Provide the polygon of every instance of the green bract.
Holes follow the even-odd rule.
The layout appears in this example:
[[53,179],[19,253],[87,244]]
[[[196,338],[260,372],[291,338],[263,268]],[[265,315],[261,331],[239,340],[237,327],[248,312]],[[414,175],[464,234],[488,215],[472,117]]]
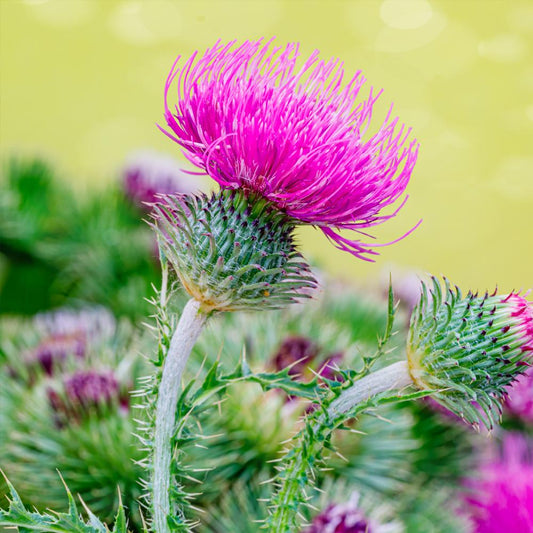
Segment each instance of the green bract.
[[526,362],[528,349],[524,320],[529,320],[526,300],[515,294],[504,296],[495,294],[479,296],[470,292],[464,299],[458,287],[452,289],[446,280],[444,290],[439,282],[433,277],[433,288],[429,291],[424,284],[422,298],[412,315],[407,348],[410,373],[415,383],[422,389],[435,390],[434,398],[455,413],[474,425],[482,421],[490,430],[501,415],[501,405],[506,393],[506,387],[527,368]]
[[203,312],[279,308],[307,296],[309,291],[317,286],[306,262],[295,248],[293,235],[294,225],[290,218],[263,199],[247,196],[242,191],[222,191],[209,197],[203,194],[196,196],[170,195],[154,206],[157,230],[162,253],[173,266],[184,288],[190,295],[201,303]]

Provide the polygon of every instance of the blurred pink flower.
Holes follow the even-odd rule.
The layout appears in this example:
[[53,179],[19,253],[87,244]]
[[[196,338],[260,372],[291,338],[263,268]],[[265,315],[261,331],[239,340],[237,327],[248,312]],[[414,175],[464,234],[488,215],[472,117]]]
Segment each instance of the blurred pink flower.
[[478,477],[469,479],[466,484],[471,490],[466,499],[473,526],[473,532],[478,533],[531,533],[533,529],[533,443],[519,434],[507,434],[504,438],[502,449],[496,456],[487,460],[481,465]]
[[[318,51],[314,51],[302,66],[298,67],[299,45],[293,42],[281,48],[259,40],[224,44],[219,41],[201,56],[195,53],[179,68],[177,59],[168,77],[165,88],[165,119],[170,129],[164,133],[183,147],[186,157],[225,189],[238,189],[263,196],[298,222],[316,225],[339,248],[366,260],[369,254],[378,254],[372,248],[377,246],[341,236],[339,230],[351,230],[367,237],[365,230],[393,217],[405,203],[407,196],[393,212],[383,214],[382,209],[395,203],[404,194],[417,158],[418,146],[415,140],[407,141],[411,130],[402,125],[389,113],[380,128],[363,140],[371,119],[373,106],[381,93],[370,89],[367,99],[357,99],[365,79],[359,70],[345,85],[343,63],[336,59],[320,60]],[[169,105],[169,91],[177,79],[177,105]]]
[[63,377],[61,389],[49,387],[48,392],[48,397],[50,405],[55,412],[60,428],[67,422],[79,422],[83,418],[94,413],[105,413],[110,406],[115,405],[123,410],[127,410],[129,405],[128,393],[123,389],[111,371],[82,370]]
[[144,209],[149,209],[148,204],[155,203],[158,194],[189,193],[195,192],[198,188],[194,183],[191,177],[182,170],[174,159],[164,154],[148,150],[144,150],[133,153],[129,156],[122,171],[123,188],[126,195],[133,203]]

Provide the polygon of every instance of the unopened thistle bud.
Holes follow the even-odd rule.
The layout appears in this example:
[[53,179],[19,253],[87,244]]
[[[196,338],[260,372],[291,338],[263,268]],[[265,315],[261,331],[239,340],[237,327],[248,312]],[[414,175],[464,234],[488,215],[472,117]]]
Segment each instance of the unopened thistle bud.
[[[353,492],[349,500],[343,503],[331,503],[314,518],[310,526],[303,531],[303,533],[400,533],[404,530],[398,522],[394,522],[382,523],[376,516],[369,517],[367,513],[362,510],[360,504],[360,496],[357,492]],[[382,509],[375,509],[372,515],[382,515]]]
[[316,287],[316,282],[310,272],[309,267],[295,247],[293,235],[294,225],[288,216],[274,207],[265,199],[245,195],[243,191],[222,191],[209,197],[203,194],[195,196],[172,195],[164,196],[162,201],[153,207],[162,254],[169,260],[184,288],[195,300],[200,301],[202,312],[279,308],[300,298],[309,296],[308,291]]
[[113,404],[127,409],[128,403],[127,395],[121,394],[120,385],[111,371],[80,371],[65,377],[62,384],[62,390],[50,388],[48,394],[50,405],[55,412],[61,426],[65,421],[78,422],[83,418],[93,413],[105,413]]
[[413,380],[420,389],[436,391],[433,397],[446,407],[474,425],[483,422],[489,429],[500,418],[507,386],[526,370],[533,351],[533,308],[524,298],[514,293],[504,296],[495,294],[479,296],[470,292],[464,299],[456,286],[453,290],[446,281],[444,293],[439,282],[435,278],[430,292],[424,284],[421,301],[412,314],[407,350],[409,370]]

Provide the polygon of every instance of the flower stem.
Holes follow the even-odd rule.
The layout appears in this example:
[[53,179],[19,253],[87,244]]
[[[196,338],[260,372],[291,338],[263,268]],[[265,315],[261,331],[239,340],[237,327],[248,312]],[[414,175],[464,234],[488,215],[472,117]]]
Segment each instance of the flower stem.
[[201,332],[207,318],[206,314],[200,311],[200,303],[192,298],[187,303],[184,308],[177,327],[172,337],[168,351],[163,366],[161,382],[159,388],[156,408],[152,471],[152,484],[153,530],[157,533],[170,533],[167,518],[170,513],[170,473],[172,450],[172,438],[176,423],[176,411],[181,379],[188,358],[193,347]]
[[343,420],[342,415],[356,416],[365,406],[364,402],[376,395],[387,391],[400,389],[413,383],[409,370],[407,361],[401,361],[374,372],[357,381],[349,388],[345,390],[331,403],[326,414],[320,417],[312,426],[301,432],[297,444],[287,454],[283,469],[278,478],[279,488],[272,501],[273,510],[267,521],[270,533],[290,533],[298,527],[298,507],[307,501],[306,486],[310,484],[315,477],[309,474],[317,465],[324,443],[332,432]]
[[329,417],[335,417],[351,410],[359,404],[378,394],[391,390],[399,389],[413,384],[413,380],[410,374],[407,361],[399,361],[377,371],[369,374],[363,378],[355,382],[352,386],[341,393],[338,398],[334,400],[328,409],[328,413]]

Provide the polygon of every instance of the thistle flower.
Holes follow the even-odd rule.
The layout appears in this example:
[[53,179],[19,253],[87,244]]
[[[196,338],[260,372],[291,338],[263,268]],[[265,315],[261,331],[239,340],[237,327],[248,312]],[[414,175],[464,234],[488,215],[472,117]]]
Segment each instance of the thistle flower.
[[191,193],[197,190],[197,186],[192,182],[191,177],[186,175],[179,167],[176,161],[171,157],[152,151],[147,150],[136,152],[129,156],[122,172],[123,186],[126,195],[135,205],[147,210],[148,204],[156,202],[156,194]]
[[94,341],[102,340],[110,337],[114,333],[116,326],[116,322],[112,314],[106,309],[102,307],[91,307],[77,310],[67,308],[63,308],[49,312],[37,314],[34,319],[35,328],[42,334],[51,336],[70,335],[79,335]]
[[121,393],[119,384],[111,371],[79,371],[64,378],[61,392],[51,388],[48,391],[48,396],[51,407],[61,419],[66,418],[70,421],[79,419],[94,412],[103,412],[113,404],[118,404],[123,408],[127,408],[128,402],[127,396]]
[[517,378],[512,385],[507,389],[508,395],[505,405],[507,413],[520,419],[526,423],[533,424],[533,369],[530,368],[522,375]]
[[309,366],[317,356],[319,352],[319,348],[309,339],[305,337],[295,336],[289,336],[281,344],[277,352],[272,359],[272,366],[278,371],[282,370],[289,367],[289,374],[295,376],[305,373]]
[[116,323],[112,314],[104,308],[90,308],[81,310],[61,309],[51,312],[41,313],[34,317],[34,328],[42,337],[39,343],[25,355],[25,360],[30,365],[37,364],[49,375],[53,375],[54,367],[63,363],[68,356],[84,357],[89,344],[94,344],[111,337],[115,330]]
[[387,533],[398,532],[402,530],[398,523],[381,524],[369,518],[361,509],[359,503],[360,497],[357,492],[353,492],[349,500],[344,503],[333,503],[329,505],[313,519],[312,524],[308,528],[304,530],[304,533]]
[[459,288],[452,289],[446,280],[444,293],[440,284],[435,278],[430,296],[424,284],[421,301],[412,315],[407,349],[410,375],[419,388],[438,391],[432,396],[443,405],[473,424],[481,421],[490,429],[501,414],[503,400],[507,394],[506,387],[525,371],[533,349],[533,308],[523,297],[514,293],[504,296],[495,294],[480,296],[470,293],[463,298]]
[[69,355],[73,355],[82,358],[86,352],[86,341],[85,337],[79,334],[62,335],[56,334],[44,339],[26,355],[27,362],[31,365],[35,363],[42,368],[47,375],[52,375],[55,367],[62,364]]
[[483,461],[477,477],[467,480],[466,485],[470,490],[465,499],[467,503],[473,526],[473,533],[499,533],[503,532],[526,533],[533,532],[533,442],[527,440],[519,434],[510,433],[504,437],[500,453],[488,460]]
[[[318,51],[314,51],[301,67],[297,66],[300,45],[292,43],[282,47],[272,47],[272,41],[257,40],[237,45],[235,41],[225,44],[219,41],[199,58],[196,52],[179,68],[177,59],[167,79],[165,90],[165,119],[170,130],[162,132],[183,147],[187,158],[216,181],[222,189],[237,189],[263,197],[296,222],[317,226],[339,248],[366,260],[369,254],[377,254],[370,244],[341,236],[339,230],[350,230],[363,235],[363,231],[393,217],[405,203],[406,197],[392,213],[384,214],[381,210],[395,203],[404,193],[417,158],[418,145],[415,140],[408,141],[410,130],[389,115],[376,133],[363,140],[370,122],[373,106],[381,93],[371,89],[368,98],[357,100],[365,79],[359,70],[343,87],[344,69],[339,59],[320,60]],[[177,78],[177,105],[169,105],[169,92]]]
[[162,252],[172,265],[185,290],[200,303],[203,312],[278,308],[302,298],[310,297],[309,289],[313,289],[317,286],[308,266],[294,245],[293,238],[294,227],[286,215],[274,209],[264,199],[246,198],[240,191],[224,191],[210,196],[163,196],[161,203],[154,205],[154,216]]

